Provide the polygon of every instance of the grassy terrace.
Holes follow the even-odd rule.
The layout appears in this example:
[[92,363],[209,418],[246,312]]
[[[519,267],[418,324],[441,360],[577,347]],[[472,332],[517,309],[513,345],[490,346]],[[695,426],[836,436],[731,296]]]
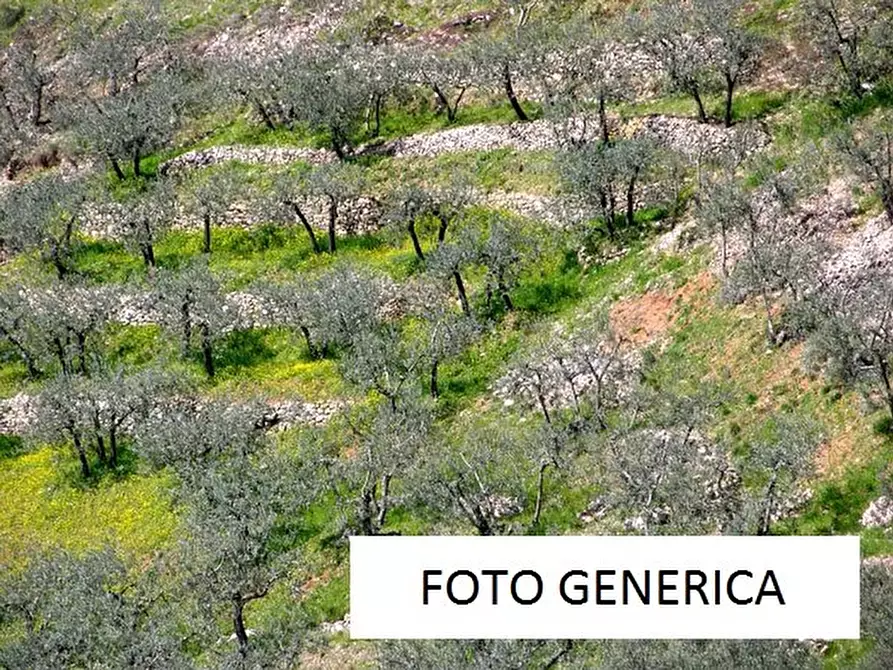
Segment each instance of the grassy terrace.
[[[631,353],[642,358],[642,385],[669,395],[690,396],[711,385],[724,393],[718,410],[701,430],[742,464],[760,441],[772,437],[779,413],[819,422],[823,436],[814,475],[802,485],[813,492],[799,513],[775,524],[773,534],[860,534],[863,556],[893,555],[893,538],[882,530],[864,530],[859,519],[869,503],[882,494],[893,454],[893,434],[883,411],[870,409],[861,394],[806,367],[802,340],[767,346],[762,308],[755,299],[734,305],[722,300],[712,248],[697,242],[676,253],[657,251],[658,238],[696,214],[690,183],[678,201],[683,213],[657,208],[637,212],[632,226],[620,222],[616,239],[597,231],[605,222],[593,220],[586,230],[567,230],[514,216],[510,221],[531,239],[537,260],[524,264],[510,292],[513,310],[491,296],[482,265],[462,271],[480,334],[471,344],[439,363],[439,390],[434,417],[436,435],[465,436],[488,427],[520,442],[534,434],[531,408],[505,404],[493,393],[495,384],[529,355],[596,312],[606,312]],[[20,571],[42,550],[59,546],[78,554],[113,546],[136,573],[185,537],[185,509],[178,498],[176,473],[141,460],[125,438],[118,467],[108,469],[92,456],[93,476],[83,479],[71,444],[0,433],[0,565]],[[344,350],[315,355],[300,332],[278,327],[237,330],[220,338],[213,350],[214,376],[207,377],[201,350],[182,357],[179,342],[159,326],[111,324],[101,335],[101,349],[109,367],[170,372],[188,380],[202,398],[291,400],[322,404],[344,400],[354,413],[382,404],[383,395],[359,388],[344,375]],[[337,254],[315,253],[302,227],[260,223],[249,228],[215,226],[209,268],[227,292],[246,291],[271,283],[307,282],[342,264],[369,270],[405,287],[426,271],[403,227],[339,237]],[[348,610],[348,565],[343,523],[353,499],[330,492],[316,497],[291,523],[301,551],[301,563],[246,611],[250,628],[273,629],[297,608],[311,626],[342,619]],[[445,186],[462,173],[480,190],[560,197],[564,190],[554,151],[453,152],[429,158],[354,157],[346,161],[363,169],[365,191],[378,196],[410,181]],[[846,125],[893,104],[893,86],[885,83],[855,102],[796,91],[745,89],[736,96],[734,121],[757,123],[773,137],[766,158],[780,168]],[[301,127],[268,131],[245,110],[229,109],[187,122],[170,148],[143,160],[144,179],[108,177],[112,192],[123,199],[156,179],[161,163],[189,151],[227,145],[329,148],[330,137]],[[609,492],[604,474],[595,465],[550,473],[545,485],[546,503],[537,524],[530,504],[512,519],[526,532],[538,534],[605,533],[605,525],[581,521],[580,514],[594,499]],[[76,276],[92,287],[119,286],[138,292],[153,287],[141,255],[116,240],[78,237],[72,260]],[[389,140],[464,125],[515,122],[510,105],[481,96],[467,102],[452,125],[422,100],[386,107],[378,140]],[[348,20],[364,26],[376,13],[427,31],[460,14],[496,8],[495,2],[454,0],[438,4],[390,0],[362,5]],[[354,458],[361,433],[340,414],[324,425],[293,427],[275,433],[273,452],[298,459],[320,444],[337,445],[336,458]],[[386,530],[399,534],[470,534],[471,524],[415,506],[402,481],[395,482]],[[180,30],[197,34],[226,23],[235,11],[251,12],[269,3],[179,0],[170,5]],[[33,379],[9,343],[0,342],[0,400],[37,394],[50,385],[55,370]],[[160,269],[181,270],[202,253],[202,232],[181,229],[165,232],[153,248]],[[0,267],[0,287],[51,280],[54,267],[34,252],[20,254]],[[655,114],[693,116],[690,98],[667,96],[611,108],[623,120]],[[279,169],[235,163],[215,168],[263,192]],[[760,0],[748,20],[766,34],[773,31],[775,14],[795,6],[794,0]],[[827,668],[851,667],[866,650],[860,643],[834,643],[824,660]],[[448,240],[494,215],[482,205],[449,225]],[[428,256],[438,246],[437,220],[420,220],[417,233]],[[370,648],[339,634],[325,641],[326,653],[349,646],[361,661]],[[861,195],[857,203],[861,218],[882,211],[878,197]],[[630,3],[599,0],[583,4],[609,14]],[[114,0],[93,0],[78,9],[97,13],[117,4]],[[766,486],[766,474],[747,472],[744,483],[753,490]],[[707,111],[718,118],[724,106],[722,96],[706,96]],[[528,501],[537,498],[535,477],[523,481]],[[362,127],[349,139],[358,146],[371,139]],[[543,118],[542,107],[522,100],[532,118]],[[28,0],[20,5],[30,9],[44,0]]]

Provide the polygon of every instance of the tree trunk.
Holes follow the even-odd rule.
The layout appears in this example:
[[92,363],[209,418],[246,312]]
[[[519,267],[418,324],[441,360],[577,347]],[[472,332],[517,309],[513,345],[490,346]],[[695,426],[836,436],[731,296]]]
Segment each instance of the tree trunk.
[[699,122],[703,123],[707,123],[709,119],[701,97],[700,92],[697,88],[692,90],[692,95],[697,105],[698,117]]
[[335,126],[330,127],[331,137],[331,142],[333,150],[340,161],[345,161],[347,157],[344,147],[345,143],[345,139],[340,131]]
[[471,311],[463,280],[458,270],[455,270],[453,274],[457,289],[458,294],[463,312],[466,316],[471,316]]
[[601,131],[602,141],[605,145],[610,144],[610,131],[607,118],[605,94],[602,91],[599,95],[598,106],[598,114]]
[[762,293],[762,299],[766,316],[766,336],[770,345],[774,347],[776,344],[777,335],[771,312],[771,304],[765,290]]
[[537,495],[535,505],[535,509],[532,524],[535,526],[539,525],[543,502],[544,492],[544,484],[545,472],[548,467],[548,463],[542,463],[539,469],[537,484]]
[[206,373],[209,378],[213,378],[215,375],[215,370],[213,360],[213,353],[209,326],[206,324],[201,325],[201,345],[203,357],[204,368]]
[[115,174],[119,181],[125,181],[126,177],[117,159],[109,154],[108,158],[111,166]]
[[77,452],[80,463],[82,477],[85,479],[89,479],[91,473],[89,464],[86,453],[83,447],[80,436],[77,431],[72,430],[72,435],[75,448]]
[[442,245],[445,241],[446,234],[448,229],[449,221],[448,217],[442,213],[438,213],[438,218],[440,222],[438,233],[438,246]]
[[[893,225],[893,180],[885,179],[881,181],[881,196],[883,205],[889,224]],[[893,151],[893,147],[888,144],[888,156]]]
[[53,343],[57,359],[59,360],[63,374],[68,375],[71,373],[69,362],[65,352],[65,347],[58,336],[53,338]]
[[378,516],[378,526],[380,530],[385,524],[388,511],[388,500],[390,483],[393,476],[389,473],[382,476],[381,484],[382,488],[381,495],[381,505]]
[[311,338],[311,334],[307,326],[303,324],[299,327],[305,340],[306,345],[308,349],[309,354],[311,358],[319,358],[319,353],[313,343]]
[[31,354],[18,338],[13,335],[10,331],[0,327],[0,333],[18,352],[26,366],[29,375],[32,379],[39,376],[39,372],[35,364],[33,356]]
[[613,194],[609,194],[607,190],[602,190],[599,195],[600,199],[600,203],[602,210],[608,235],[612,240],[616,236],[615,217],[615,203]]
[[381,116],[382,100],[383,96],[379,93],[371,94],[371,99],[366,112],[366,118],[365,122],[367,135],[371,138],[376,138],[379,136],[381,127]]
[[421,262],[425,262],[425,257],[421,247],[415,226],[415,220],[411,219],[408,224],[407,227],[413,246],[416,256]]
[[382,108],[383,96],[379,95],[376,95],[374,110],[375,127],[374,130],[374,137],[378,137],[380,133],[381,127],[381,114]]
[[360,495],[359,504],[359,523],[361,534],[367,536],[372,536],[376,534],[372,521],[373,515],[372,509],[373,505],[374,491],[365,488]]
[[156,266],[156,262],[153,245],[150,243],[141,244],[141,251],[147,271],[151,272]]
[[118,462],[117,431],[114,420],[109,430],[109,464],[112,469],[117,468]]
[[876,358],[878,362],[878,368],[880,377],[884,387],[887,404],[892,418],[893,418],[893,383],[891,383],[889,368],[886,358],[881,354],[876,354]]
[[433,91],[438,100],[440,110],[449,110],[450,106],[448,98],[446,96],[437,84],[430,84]]
[[298,204],[292,201],[291,205],[296,215],[307,233],[311,243],[312,248],[315,254],[319,254],[322,250],[312,227],[305,215]]
[[436,358],[432,364],[430,374],[430,393],[432,398],[436,400],[439,396],[438,375],[439,362]]
[[44,85],[38,85],[35,88],[29,111],[29,120],[32,126],[37,127],[41,125],[41,120],[43,104],[43,99]]
[[62,254],[58,244],[54,242],[52,245],[50,255],[53,266],[56,271],[58,280],[64,280],[68,273],[68,269],[62,258]]
[[779,463],[774,468],[766,492],[766,505],[760,522],[760,526],[756,535],[763,536],[768,535],[771,527],[771,515],[774,493],[777,483]]
[[181,354],[183,358],[188,357],[192,335],[192,329],[190,309],[190,298],[188,295],[181,305],[181,323],[182,331]]
[[233,609],[232,607],[232,616],[234,631],[238,642],[240,655],[244,657],[248,651],[248,638],[244,620],[244,601],[238,593],[232,596]]
[[498,283],[498,288],[500,292],[501,297],[506,310],[510,312],[514,310],[514,306],[504,282],[501,277]]
[[524,122],[529,121],[529,118],[520,104],[517,98],[514,90],[510,67],[508,62],[503,63],[503,83],[506,95],[519,121]]
[[727,74],[725,77],[726,81],[726,90],[725,113],[724,119],[725,127],[730,128],[733,124],[733,100],[735,84],[735,80]]
[[331,254],[336,253],[336,233],[337,209],[337,202],[335,198],[329,195],[330,204],[329,209],[328,236],[329,252]]
[[256,101],[255,103],[255,107],[262,119],[264,124],[268,130],[275,130],[276,127],[270,115],[265,106],[261,103]]
[[133,150],[132,162],[134,177],[139,179],[142,175],[141,170],[141,151],[139,147],[138,147]]
[[77,333],[76,337],[77,341],[79,364],[79,370],[85,377],[89,376],[87,367],[86,344],[86,336],[82,333]]
[[203,253],[207,254],[211,254],[211,216],[209,212],[205,211],[203,214]]
[[635,221],[634,217],[635,213],[635,190],[638,178],[639,168],[636,167],[629,182],[626,197],[626,216],[627,226],[631,229],[634,227]]
[[101,463],[106,465],[108,461],[104,438],[102,434],[101,425],[98,417],[94,412],[93,422],[96,444],[97,454]]

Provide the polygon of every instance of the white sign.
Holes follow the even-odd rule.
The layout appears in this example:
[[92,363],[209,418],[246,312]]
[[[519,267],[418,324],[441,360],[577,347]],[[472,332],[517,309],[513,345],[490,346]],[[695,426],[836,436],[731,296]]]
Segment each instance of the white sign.
[[351,636],[356,639],[823,639],[858,639],[860,607],[860,546],[858,537],[387,537],[351,537],[350,542],[350,606]]

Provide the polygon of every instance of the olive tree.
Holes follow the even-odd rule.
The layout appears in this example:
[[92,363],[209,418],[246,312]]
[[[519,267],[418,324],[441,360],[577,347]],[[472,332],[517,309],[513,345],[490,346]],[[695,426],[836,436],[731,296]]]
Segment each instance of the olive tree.
[[364,115],[365,134],[371,138],[379,138],[382,118],[387,102],[392,98],[401,99],[405,94],[408,81],[407,64],[399,48],[385,42],[378,44],[353,44],[344,57],[349,61],[350,66],[363,82],[367,100]]
[[0,201],[0,236],[11,249],[19,251],[39,250],[44,261],[51,263],[60,280],[74,273],[73,256],[79,242],[78,233],[83,229],[87,201],[90,194],[90,182],[85,178],[66,178],[56,173],[41,176],[14,189],[9,190]]
[[343,212],[347,204],[358,199],[364,187],[364,177],[362,169],[354,165],[334,164],[327,164],[319,167],[311,171],[306,177],[302,188],[308,196],[321,199],[325,202],[328,212],[328,221],[327,228],[329,253],[335,254],[336,250],[337,231],[339,223],[343,221]]
[[172,73],[154,73],[146,82],[124,88],[116,93],[83,101],[76,113],[77,132],[91,148],[107,158],[118,179],[122,180],[127,177],[121,164],[129,160],[133,176],[138,178],[143,176],[142,161],[145,156],[164,147],[172,140],[184,111],[183,81]]
[[407,489],[412,500],[431,513],[452,523],[470,524],[479,535],[484,536],[503,534],[509,531],[509,520],[522,511],[528,488],[533,483],[538,465],[525,458],[516,435],[500,426],[475,424],[457,434],[446,436],[422,451],[408,474]]
[[[309,488],[297,463],[276,449],[265,429],[266,406],[258,403],[236,404],[223,399],[214,401],[182,402],[174,404],[141,425],[136,447],[153,462],[170,466],[177,476],[176,498],[184,507],[185,539],[181,546],[185,582],[195,597],[219,615],[225,606],[241,659],[255,660],[246,622],[246,608],[267,596],[274,584],[285,578],[297,562],[297,528],[292,517],[309,501]],[[298,638],[287,646],[300,645]]]
[[282,125],[292,123],[294,119],[288,116],[288,109],[285,104],[286,94],[291,68],[286,62],[287,54],[280,50],[271,49],[262,59],[245,56],[229,59],[212,69],[212,77],[223,84],[225,91],[224,100],[231,100],[231,96],[250,107],[257,115],[268,130],[275,130]]
[[70,441],[78,457],[84,478],[90,478],[88,453],[92,450],[101,465],[113,469],[118,468],[121,440],[128,434],[133,434],[134,422],[146,417],[162,398],[179,386],[175,380],[167,375],[151,370],[126,375],[122,369],[106,371],[98,376],[87,377],[81,374],[69,375],[63,374],[50,381],[36,398],[35,419],[31,432],[40,439],[55,442]]
[[645,20],[635,15],[635,28],[640,38],[639,42],[649,55],[660,64],[671,90],[690,96],[696,104],[698,118],[703,124],[709,120],[703,97],[712,88],[712,81],[709,52],[703,32],[691,30],[690,15],[681,1],[657,4]]
[[833,145],[839,156],[843,158],[849,168],[860,178],[872,186],[879,197],[890,224],[893,225],[893,114],[884,112],[869,120],[847,126],[845,130],[834,138]]
[[516,90],[516,82],[521,78],[533,81],[539,73],[548,44],[542,22],[530,21],[533,3],[511,3],[512,16],[501,29],[481,34],[470,41],[468,48],[476,69],[480,74],[479,83],[498,90],[505,96],[518,120],[523,123],[531,118],[520,102]]
[[195,667],[185,648],[182,632],[177,630],[174,612],[167,601],[154,567],[134,574],[112,550],[107,549],[78,556],[60,551],[33,557],[26,569],[6,572],[0,584],[0,620],[17,632],[0,645],[0,664],[8,668],[66,668],[77,667],[106,668],[136,667],[160,670],[184,670]]
[[171,226],[176,215],[176,197],[172,184],[162,179],[145,187],[135,195],[121,203],[113,203],[113,211],[119,218],[118,227],[126,244],[140,254],[150,277],[156,268],[155,243]]
[[823,58],[822,64],[833,65],[842,88],[849,94],[861,99],[881,77],[890,72],[893,66],[893,35],[890,28],[893,10],[888,3],[856,0],[809,0],[802,7],[805,28]]
[[470,48],[461,46],[445,49],[434,50],[427,46],[420,46],[412,56],[416,70],[418,83],[431,89],[436,97],[438,110],[445,113],[450,124],[456,121],[461,103],[469,89],[481,79]]
[[761,38],[741,22],[745,3],[741,0],[698,0],[689,4],[675,0],[655,6],[644,20],[637,14],[634,23],[640,46],[661,65],[671,89],[690,96],[695,101],[699,120],[706,123],[709,119],[703,98],[706,94],[721,90],[725,92],[724,121],[727,126],[732,125],[734,93],[738,86],[755,72],[762,52]]
[[458,298],[463,312],[467,317],[471,317],[471,309],[466,287],[462,274],[465,269],[477,261],[477,255],[470,239],[466,236],[454,242],[445,243],[440,245],[429,255],[428,268],[433,276],[453,281],[456,287]]
[[305,182],[301,175],[281,174],[276,176],[269,193],[260,203],[266,219],[279,223],[290,223],[297,219],[305,230],[314,253],[319,254],[323,252],[323,248],[320,244],[313,226],[304,211],[306,206],[304,201],[306,197]]
[[767,342],[777,344],[786,334],[779,330],[775,306],[778,299],[793,305],[799,304],[819,280],[822,261],[827,255],[827,245],[821,237],[814,234],[808,217],[795,216],[798,202],[809,186],[809,176],[798,166],[793,166],[780,173],[773,168],[758,170],[758,186],[749,188],[740,177],[726,176],[706,193],[708,207],[703,211],[727,231],[734,230],[743,242],[745,250],[727,279],[723,289],[725,297],[735,302],[754,295],[760,299],[765,316]]
[[799,487],[815,473],[817,450],[822,441],[821,427],[813,421],[795,415],[779,414],[771,418],[768,435],[753,442],[749,456],[743,467],[761,483],[749,494],[747,518],[748,532],[758,535],[768,535],[796,494]]
[[427,219],[433,219],[437,225],[436,242],[438,247],[444,244],[451,223],[462,217],[474,198],[474,190],[467,175],[459,173],[443,186],[431,186],[417,182],[403,183],[388,194],[384,219],[389,224],[397,228],[404,228],[409,235],[417,259],[423,263],[426,259],[426,254],[422,247],[419,228]]
[[13,346],[32,376],[51,371],[55,363],[63,374],[79,373],[88,376],[94,369],[101,369],[104,355],[102,336],[114,313],[116,298],[114,290],[96,289],[72,283],[55,281],[30,287],[16,286],[5,289],[0,296],[0,305],[5,308],[0,319],[0,334]]
[[242,183],[233,172],[225,170],[217,170],[202,174],[192,179],[186,190],[182,201],[184,210],[188,213],[199,218],[201,222],[203,238],[202,247],[202,253],[209,255],[212,251],[212,230],[224,223],[231,206],[243,191]]
[[261,302],[269,317],[271,325],[282,326],[299,332],[304,340],[308,355],[312,359],[323,358],[328,352],[328,342],[318,342],[310,329],[317,330],[315,321],[316,297],[313,285],[307,282],[272,283],[264,281],[253,285],[250,292]]
[[742,24],[747,3],[741,0],[698,0],[693,5],[693,22],[704,31],[707,47],[710,53],[711,66],[716,77],[721,80],[719,85],[724,91],[724,111],[723,120],[726,127],[733,126],[733,111],[734,95],[739,85],[746,82],[756,74],[765,48],[764,40],[756,33]]
[[893,414],[893,329],[893,275],[885,267],[865,269],[860,275],[844,281],[829,283],[810,297],[809,302],[815,313],[815,330],[809,335],[807,353],[809,361],[824,368],[827,374],[834,380],[855,385],[865,384],[881,393],[892,418]]
[[98,152],[107,157],[118,179],[125,179],[121,161],[130,161],[134,176],[140,177],[143,156],[162,147],[170,141],[184,111],[185,91],[183,80],[174,60],[172,46],[166,23],[158,11],[150,7],[134,7],[127,10],[121,20],[107,30],[102,24],[84,35],[84,52],[80,61],[81,83],[84,96],[74,101],[71,120],[82,137]]
[[77,373],[88,375],[93,371],[102,368],[105,354],[103,337],[107,326],[114,318],[118,299],[114,288],[95,288],[81,284],[55,281],[44,286],[37,286],[29,290],[27,294],[35,331],[40,334],[41,342],[40,349],[54,358],[63,374]]
[[623,388],[633,380],[637,365],[623,349],[627,341],[613,329],[607,312],[600,309],[576,321],[570,328],[551,333],[513,364],[497,384],[498,394],[513,405],[519,402],[538,411],[546,424],[573,424],[581,428],[588,427],[597,431],[608,429],[608,414],[621,406],[624,398]]
[[307,301],[306,322],[319,350],[324,353],[335,350],[346,351],[353,348],[358,339],[375,330],[382,324],[386,308],[395,296],[395,289],[391,281],[385,277],[341,263],[317,277],[311,285],[311,290],[305,294]]
[[[628,33],[627,27],[616,20],[596,23],[581,17],[556,25],[545,23],[536,28],[536,33],[530,38],[542,42],[541,52],[536,55],[537,64],[531,66],[544,96],[545,111],[553,120],[553,125],[560,145],[568,149],[598,138],[607,145],[612,139],[612,130],[608,115],[609,107],[630,99],[633,92],[632,82],[636,72],[624,43]],[[597,107],[597,128],[591,128],[591,106],[594,101]]]
[[353,337],[351,344],[342,357],[342,369],[344,377],[361,388],[365,392],[374,391],[388,401],[395,410],[400,399],[417,388],[420,377],[420,369],[424,361],[424,352],[414,347],[404,336],[399,324],[391,320],[382,320],[372,328],[368,326]]
[[180,337],[182,355],[186,358],[192,350],[194,340],[198,338],[204,369],[209,378],[215,375],[213,352],[214,342],[236,325],[233,321],[234,317],[225,310],[225,299],[219,282],[211,272],[205,259],[199,259],[178,272],[159,272],[153,298],[162,326],[175,337]]
[[428,371],[430,397],[436,399],[440,396],[439,373],[441,363],[464,350],[476,338],[480,331],[479,325],[472,319],[451,307],[440,286],[427,283],[420,283],[411,288],[410,304],[408,310],[413,319],[413,323],[408,330],[412,345],[420,351]]
[[645,667],[657,670],[671,670],[682,667],[688,670],[707,670],[718,667],[732,667],[744,670],[758,670],[771,667],[781,670],[817,670],[823,666],[823,659],[809,644],[801,641],[751,640],[617,640],[604,642],[599,648],[599,664],[594,667],[615,670],[632,670]]
[[893,572],[884,560],[870,560],[862,563],[861,580],[861,637],[870,639],[871,643],[866,654],[860,661],[859,667],[868,670],[882,670],[893,651],[893,638],[891,638],[891,621],[893,621]]
[[32,318],[32,312],[24,289],[20,286],[9,286],[0,291],[0,338],[9,345],[25,366],[30,377],[35,380],[40,374],[44,354],[41,334],[37,321]]
[[501,300],[506,311],[512,311],[514,306],[510,293],[519,281],[520,272],[524,265],[535,262],[537,250],[533,237],[523,231],[519,222],[501,214],[493,214],[489,219],[475,244],[477,261],[486,269],[485,287],[488,309],[493,295]]
[[568,668],[585,667],[589,660],[588,656],[582,653],[585,643],[563,640],[440,640],[436,641],[384,641],[379,648],[378,663],[385,670],[436,670],[442,668],[467,668],[471,670],[489,670],[496,667],[527,668],[539,668],[545,670],[555,667]]
[[384,399],[367,409],[346,417],[351,437],[351,448],[356,454],[346,459],[335,452],[328,466],[338,498],[348,503],[351,509],[349,525],[362,535],[388,534],[385,530],[389,511],[401,498],[395,493],[420,451],[429,447],[433,414],[431,406],[419,395],[409,390],[401,394],[399,402]]
[[17,130],[32,132],[50,124],[52,115],[48,113],[54,102],[53,85],[57,75],[52,66],[55,54],[40,40],[40,30],[48,28],[43,20],[30,22],[17,31],[14,40],[4,51],[0,60],[0,106],[10,124]]
[[740,478],[721,445],[714,445],[703,433],[707,422],[722,404],[722,396],[714,389],[706,389],[694,396],[659,395],[643,386],[608,430],[600,430],[592,436],[592,450],[603,471],[609,502],[625,515],[624,524],[627,529],[646,534],[711,533],[736,526],[741,514]]
[[340,45],[319,44],[312,48],[298,48],[283,54],[275,67],[281,68],[280,73],[275,75],[273,93],[278,107],[286,124],[304,123],[313,131],[327,133],[332,149],[342,161],[352,153],[353,140],[360,125],[370,96],[368,84],[355,67],[356,59],[362,56],[362,51],[355,53]]
[[557,160],[563,184],[567,190],[574,194],[593,212],[597,212],[604,224],[606,233],[612,238],[616,237],[619,212],[623,211],[624,221],[629,228],[635,225],[635,213],[638,203],[638,190],[647,177],[649,168],[656,157],[657,149],[651,141],[643,139],[631,139],[605,143],[587,143],[560,154]]

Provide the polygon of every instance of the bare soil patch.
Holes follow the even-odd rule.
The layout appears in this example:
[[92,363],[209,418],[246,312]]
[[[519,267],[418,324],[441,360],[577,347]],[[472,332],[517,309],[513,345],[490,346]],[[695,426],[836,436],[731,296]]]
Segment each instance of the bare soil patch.
[[656,341],[665,335],[676,322],[684,306],[694,301],[703,299],[710,293],[715,281],[710,272],[704,272],[673,292],[664,290],[645,293],[641,296],[621,300],[613,306],[610,317],[612,325],[618,335],[624,338],[634,346],[642,346]]

